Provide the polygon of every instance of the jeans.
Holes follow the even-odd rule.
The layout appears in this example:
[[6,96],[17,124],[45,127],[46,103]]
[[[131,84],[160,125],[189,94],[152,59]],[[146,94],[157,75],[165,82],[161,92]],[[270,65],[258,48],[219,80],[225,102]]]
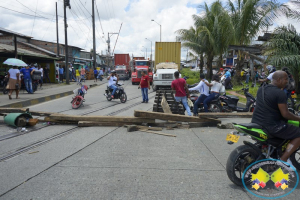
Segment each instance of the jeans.
[[175,99],[178,103],[179,102],[181,101],[185,108],[189,116],[191,116],[192,115],[190,110],[190,106],[189,108],[187,101],[187,97],[186,96],[182,97],[176,97],[175,95]]
[[33,93],[32,86],[32,82],[31,78],[27,79],[24,79],[24,81],[27,92],[32,94]]
[[249,83],[249,79],[250,75],[248,73],[246,76],[246,81],[244,82],[248,84]]
[[143,102],[148,102],[148,88],[141,88],[142,96],[143,98]]
[[112,85],[108,87],[114,90],[113,91],[111,95],[113,96],[115,93],[118,87],[116,85]]
[[231,77],[227,77],[225,80],[225,88],[228,89],[232,89],[231,81]]
[[212,93],[204,100],[203,105],[204,103],[204,108],[205,112],[208,112],[208,105],[213,99],[214,101],[214,99],[219,97],[219,93],[210,92]]
[[63,81],[63,74],[59,74],[59,78],[62,83]]
[[200,104],[204,102],[204,100],[208,97],[206,95],[202,94],[201,94],[195,102],[194,104],[194,108],[193,112],[196,116],[198,113],[198,108]]

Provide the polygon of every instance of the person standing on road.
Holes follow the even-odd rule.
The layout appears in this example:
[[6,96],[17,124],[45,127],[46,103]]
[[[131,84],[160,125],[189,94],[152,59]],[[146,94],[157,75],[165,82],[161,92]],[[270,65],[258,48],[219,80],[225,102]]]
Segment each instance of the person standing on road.
[[98,71],[95,67],[94,69],[94,82],[97,82],[98,72]]
[[59,71],[59,78],[61,83],[63,83],[64,70],[62,66],[60,66]]
[[98,76],[99,80],[102,81],[103,77],[103,72],[102,68],[100,68]]
[[79,69],[76,69],[76,75],[77,85],[80,81],[80,74]]
[[28,93],[33,94],[32,83],[31,75],[32,75],[35,70],[31,68],[28,66],[25,67],[27,68],[22,68],[20,71],[23,75],[25,86]]
[[205,99],[203,103],[204,105],[205,112],[208,112],[208,104],[213,100],[219,97],[219,92],[222,86],[223,85],[219,82],[219,78],[220,79],[218,75],[214,75],[212,79],[213,81],[211,83],[205,82],[206,85],[210,87],[211,87],[211,91],[209,96]]
[[228,69],[225,69],[225,71],[226,71],[224,75],[225,75],[225,88],[228,89],[232,89],[231,80],[231,74]]
[[19,89],[20,80],[19,79],[20,72],[18,68],[16,67],[18,66],[13,66],[13,68],[10,68],[8,72],[8,80],[9,78],[8,84],[7,86],[9,90],[9,94],[8,95],[10,100],[12,99],[11,95],[14,90],[16,91],[16,99],[18,99]]
[[143,100],[142,103],[148,103],[148,88],[150,91],[150,83],[148,75],[146,75],[145,71],[142,71],[141,74],[142,75],[140,83],[138,88],[141,88],[142,96]]
[[119,79],[118,78],[116,75],[116,72],[113,70],[110,76],[107,77],[108,83],[108,87],[111,89],[113,89],[113,91],[111,95],[112,100],[114,97],[115,91],[116,93],[117,88],[116,84],[117,84]]
[[175,78],[176,79],[172,81],[171,86],[172,90],[174,90],[176,91],[175,95],[175,99],[178,103],[179,102],[181,101],[185,108],[189,116],[191,116],[192,115],[189,107],[187,102],[187,98],[190,98],[189,92],[185,79],[181,78],[179,78],[179,73],[177,70],[174,74]]
[[43,80],[44,71],[42,67],[39,65],[38,66],[38,70],[36,70],[41,72],[41,79],[39,80],[40,86],[40,88],[42,88]]
[[45,79],[45,83],[47,79],[48,83],[51,83],[49,76],[50,72],[50,70],[48,66],[46,66],[44,70]]
[[203,74],[204,73],[200,74],[200,81],[198,85],[192,88],[189,88],[189,92],[190,91],[198,90],[201,94],[196,101],[195,101],[193,110],[194,116],[197,116],[198,114],[198,108],[200,104],[204,102],[204,101],[209,95],[209,88],[205,83],[205,82],[207,83],[209,82],[205,79],[205,75]]

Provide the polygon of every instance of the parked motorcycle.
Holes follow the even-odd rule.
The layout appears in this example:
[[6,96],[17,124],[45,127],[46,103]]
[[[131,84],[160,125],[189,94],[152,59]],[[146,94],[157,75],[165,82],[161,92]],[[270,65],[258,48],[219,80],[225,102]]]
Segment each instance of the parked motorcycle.
[[[233,123],[233,125],[236,130],[227,135],[228,144],[233,144],[239,140],[240,136],[247,136],[254,140],[254,144],[248,141],[243,141],[244,145],[242,145],[233,150],[229,156],[226,165],[226,171],[229,179],[235,184],[240,186],[243,185],[242,180],[243,174],[249,165],[259,160],[274,158],[272,159],[278,159],[282,154],[285,150],[290,140],[286,140],[272,137],[265,133],[260,125],[253,123],[247,123],[239,124]],[[300,160],[295,158],[300,152],[300,147],[289,157],[292,163],[296,169],[300,170]],[[299,121],[288,121],[288,123],[299,127]],[[248,180],[243,180],[247,185],[251,182]]]
[[[88,86],[84,85],[80,87],[81,88],[76,89],[73,91],[76,96],[74,97],[73,98],[71,102],[72,106],[73,109],[77,109],[82,105],[83,105],[84,100],[85,102],[84,96],[87,92],[88,88]],[[81,86],[81,83],[80,84]]]
[[234,111],[243,112],[253,112],[254,110],[255,105],[256,101],[255,97],[253,97],[253,95],[249,93],[249,89],[247,85],[245,89],[243,84],[242,83],[243,87],[242,90],[243,90],[247,100],[246,105],[246,107],[238,107],[237,104],[239,100],[239,99],[237,96],[231,95],[222,95],[219,97],[222,107],[222,111],[225,112],[230,112]]
[[4,75],[0,75],[0,85],[3,89],[3,94],[7,94],[8,92],[8,90],[6,89],[8,82],[8,75],[6,72]]
[[110,101],[113,99],[120,99],[121,104],[122,103],[125,103],[127,100],[127,96],[125,92],[123,87],[120,87],[124,84],[116,84],[116,85],[118,88],[115,93],[114,96],[114,98],[111,97],[111,95],[113,91],[113,89],[112,89],[107,86],[107,90],[105,90],[105,94],[104,94],[109,102]]

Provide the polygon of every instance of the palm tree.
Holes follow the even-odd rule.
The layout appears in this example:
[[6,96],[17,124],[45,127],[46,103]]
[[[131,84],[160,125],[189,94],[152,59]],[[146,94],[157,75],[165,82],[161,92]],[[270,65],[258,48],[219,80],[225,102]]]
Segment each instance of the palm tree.
[[[293,14],[289,8],[286,4],[281,4],[274,0],[238,0],[234,3],[230,0],[229,0],[228,4],[228,8],[234,28],[235,33],[234,36],[234,45],[249,45],[253,39],[257,36],[260,31],[268,27],[273,24],[274,19],[283,14],[288,15]],[[238,82],[240,79],[240,72],[243,66],[244,66],[245,52],[239,49],[238,54],[238,59],[236,69]]]
[[265,54],[268,58],[268,61],[272,64],[276,66],[283,67],[288,67],[294,76],[295,80],[295,87],[298,92],[298,84],[300,68],[300,35],[292,24],[287,26],[283,26],[276,28],[271,39],[263,45],[266,47]]

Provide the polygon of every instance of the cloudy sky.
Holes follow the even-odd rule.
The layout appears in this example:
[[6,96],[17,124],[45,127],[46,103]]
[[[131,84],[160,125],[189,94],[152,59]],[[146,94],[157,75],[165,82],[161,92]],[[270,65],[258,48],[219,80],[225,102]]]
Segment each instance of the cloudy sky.
[[[160,37],[160,26],[156,23],[161,24],[162,30],[162,41],[176,41],[176,30],[189,28],[193,24],[192,15],[201,13],[198,7],[205,2],[209,4],[214,0],[115,0],[96,0],[95,10],[96,20],[96,45],[97,53],[106,53],[108,47],[106,42],[108,38],[108,33],[118,33],[122,23],[122,27],[117,41],[117,35],[110,35],[111,43],[111,52],[120,53],[129,53],[135,56],[144,56],[147,49],[147,57],[150,57],[151,45],[150,41],[152,41],[152,50],[154,55],[155,41],[159,41]],[[1,15],[0,22],[1,27],[30,36],[40,40],[56,42],[55,1],[58,5],[59,25],[59,42],[64,44],[63,10],[63,0],[0,0],[0,11]],[[89,51],[92,47],[92,22],[91,18],[92,8],[91,4],[92,0],[70,0],[71,5],[71,9],[67,9],[68,25],[68,43]],[[300,32],[300,25],[294,21],[288,20],[284,18],[280,18],[275,25],[282,25],[292,22]],[[185,57],[187,50],[182,48],[182,58]],[[281,2],[287,2],[287,0],[281,0]],[[153,18],[157,23],[151,21]],[[228,1],[221,0],[225,3]]]

